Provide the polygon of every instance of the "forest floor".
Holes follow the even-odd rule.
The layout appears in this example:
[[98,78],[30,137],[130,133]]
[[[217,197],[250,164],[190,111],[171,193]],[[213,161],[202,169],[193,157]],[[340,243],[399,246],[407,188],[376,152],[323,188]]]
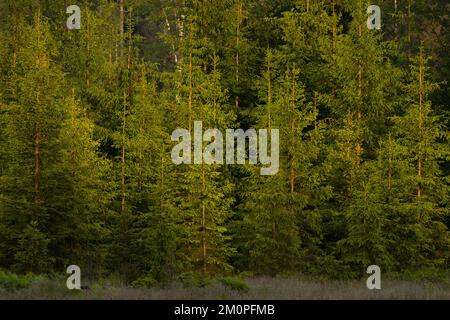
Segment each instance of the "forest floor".
[[232,289],[219,283],[214,283],[202,288],[186,288],[179,284],[174,284],[164,288],[142,289],[104,283],[91,284],[87,290],[67,290],[64,281],[48,280],[43,279],[32,284],[29,288],[13,291],[0,290],[0,300],[21,299],[42,299],[46,300],[61,299],[117,300],[176,300],[180,299],[191,300],[235,300],[258,299],[264,300],[273,299],[304,300],[352,300],[356,299],[367,300],[380,299],[385,300],[389,299],[414,300],[418,299],[433,300],[438,299],[450,300],[450,282],[415,282],[395,280],[383,280],[381,290],[368,290],[365,281],[350,281],[352,282],[301,280],[294,278],[253,278],[245,280],[249,287],[248,291]]

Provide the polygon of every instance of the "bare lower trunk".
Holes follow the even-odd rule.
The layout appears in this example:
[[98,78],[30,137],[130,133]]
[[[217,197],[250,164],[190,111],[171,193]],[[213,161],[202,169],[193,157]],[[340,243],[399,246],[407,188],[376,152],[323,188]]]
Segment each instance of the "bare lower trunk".
[[[424,66],[423,55],[423,51],[421,48],[420,52],[419,73],[419,115],[418,124],[419,130],[423,130],[423,124],[424,112],[423,108],[424,98]],[[418,174],[419,180],[422,176],[422,173],[423,161],[420,155],[419,154],[418,165]],[[420,185],[419,185],[417,189],[417,196],[419,199],[422,195],[422,191]]]
[[[206,239],[207,235],[206,230],[206,207],[205,203],[202,203],[201,214],[202,214],[201,219],[202,240],[202,268],[204,273],[206,274],[207,272],[207,243]],[[202,192],[204,195],[205,191],[205,177],[204,166],[202,163]]]
[[[291,132],[294,132],[295,126],[295,119],[294,115],[295,111],[296,95],[296,85],[295,72],[293,68],[292,70],[292,76],[291,97],[291,107],[290,105],[291,111],[291,117],[290,128]],[[295,186],[294,188],[295,181],[295,173],[294,162],[292,158],[291,160],[290,183],[290,193],[294,193]]]
[[34,152],[35,167],[34,180],[34,190],[35,194],[34,199],[35,204],[38,204],[40,200],[40,196],[39,194],[40,188],[41,158],[40,159],[41,151],[41,134],[40,129],[38,124],[36,124],[35,127],[35,131]]
[[125,183],[126,163],[126,154],[125,143],[126,121],[126,103],[124,100],[123,113],[123,117],[122,136],[121,157],[121,213],[125,213],[126,199],[126,187]]

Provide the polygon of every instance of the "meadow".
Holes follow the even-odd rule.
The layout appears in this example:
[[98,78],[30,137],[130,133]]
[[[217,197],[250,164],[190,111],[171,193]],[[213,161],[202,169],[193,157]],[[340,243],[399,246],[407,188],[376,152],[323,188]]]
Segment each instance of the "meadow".
[[26,288],[15,290],[0,289],[0,300],[14,300],[18,299],[33,300],[37,299],[52,300],[255,300],[278,300],[282,299],[297,300],[444,300],[450,300],[450,278],[443,281],[412,281],[389,279],[382,281],[382,290],[368,290],[364,279],[359,281],[333,281],[294,277],[256,277],[241,281],[246,285],[239,285],[215,281],[204,287],[186,287],[179,283],[172,283],[166,287],[144,288],[133,288],[111,279],[94,282],[89,284],[87,289],[79,290],[67,290],[64,280],[37,279]]

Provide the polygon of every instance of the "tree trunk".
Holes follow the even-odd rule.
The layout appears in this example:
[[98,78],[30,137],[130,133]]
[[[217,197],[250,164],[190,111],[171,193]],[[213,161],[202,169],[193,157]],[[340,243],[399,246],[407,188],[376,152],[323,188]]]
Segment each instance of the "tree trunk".
[[[419,112],[418,127],[420,132],[423,128],[423,117],[424,117],[423,113],[424,91],[424,67],[423,54],[423,50],[421,47],[420,51],[419,72]],[[423,165],[421,155],[419,149],[418,168],[418,173],[419,181],[420,183],[420,179],[422,176],[422,167]],[[422,194],[422,191],[420,185],[419,185],[417,189],[417,197],[420,198]]]
[[394,31],[395,39],[398,40],[398,19],[397,15],[398,9],[398,5],[397,1],[399,0],[394,0]]
[[268,129],[269,133],[271,132],[272,118],[271,114],[272,96],[272,88],[271,73],[272,69],[271,60],[271,54],[269,51],[268,58],[267,70],[268,80],[268,98],[267,102],[268,106]]
[[[295,126],[295,121],[294,116],[295,112],[296,92],[296,82],[294,69],[292,69],[292,77],[291,98],[291,119],[290,128],[291,132],[294,132]],[[294,194],[295,175],[295,171],[293,157],[291,154],[291,162],[290,167],[291,165],[290,176],[290,192]]]
[[34,151],[35,168],[34,179],[34,189],[35,193],[34,200],[35,204],[38,205],[40,201],[40,178],[41,168],[40,164],[41,160],[40,158],[41,150],[41,134],[40,130],[39,125],[37,122],[35,125],[35,130]]
[[[202,241],[202,267],[203,273],[207,274],[207,246],[206,239],[207,235],[206,228],[206,206],[203,199],[202,203],[201,212],[201,227],[202,233],[201,237]],[[204,165],[202,162],[202,197],[204,197],[205,191],[205,178]]]
[[124,32],[125,16],[125,7],[124,9],[125,3],[124,5],[125,0],[120,0],[119,15],[119,32],[121,40],[123,39]]
[[193,125],[192,122],[193,100],[193,71],[192,56],[192,52],[190,52],[189,57],[189,78],[188,82],[189,82],[188,86],[189,86],[188,106],[188,130],[191,134]]
[[[237,13],[236,34],[236,52],[235,61],[236,67],[235,74],[236,88],[239,84],[240,78],[240,45],[241,37],[240,32],[242,20],[242,4],[240,0],[239,0],[237,4]],[[235,98],[235,104],[237,110],[239,107],[239,97],[237,94]]]
[[126,96],[124,93],[123,105],[122,126],[122,135],[121,156],[121,211],[122,215],[125,211],[126,201],[126,193],[125,195],[126,189],[125,181],[126,167],[126,152],[125,143],[126,137],[125,139],[126,129],[126,114],[127,110],[126,106],[127,102]]
[[[361,121],[363,116],[361,108],[362,104],[363,90],[363,68],[360,61],[358,68],[358,99],[359,97],[358,108],[357,113],[358,125],[361,125]],[[355,149],[356,153],[356,165],[359,166],[360,160],[360,156],[362,152],[362,148],[360,143],[358,142]],[[360,23],[359,28],[359,38],[362,38],[362,26]]]
[[[116,63],[119,59],[121,60],[123,53],[123,38],[124,34],[125,14],[125,0],[119,0],[119,35],[117,38],[117,29],[114,30],[116,40],[115,43],[116,49],[115,47]],[[117,28],[116,24],[114,22],[114,28]]]
[[408,46],[407,50],[408,56],[409,57],[411,53],[411,0],[408,0],[408,5],[407,22],[407,38]]
[[[40,203],[40,186],[41,164],[41,130],[40,126],[38,118],[35,124],[34,147],[34,160],[35,164],[34,183],[34,190],[35,192],[34,201],[36,205]],[[35,64],[38,69],[42,68],[41,67],[41,54],[40,50],[41,32],[41,19],[40,15],[36,23],[37,34],[38,38],[37,39],[37,50],[35,58]],[[39,92],[37,92],[36,101],[36,107],[40,108],[40,99]]]

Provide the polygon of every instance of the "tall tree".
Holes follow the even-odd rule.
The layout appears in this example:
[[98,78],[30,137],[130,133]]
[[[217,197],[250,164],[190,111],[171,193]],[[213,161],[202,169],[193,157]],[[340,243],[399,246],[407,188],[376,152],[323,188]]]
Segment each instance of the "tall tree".
[[401,240],[396,240],[403,245],[397,246],[395,252],[403,268],[418,269],[425,267],[445,266],[448,262],[449,231],[443,222],[448,213],[446,208],[449,192],[441,171],[440,164],[443,160],[448,159],[449,149],[445,143],[448,138],[443,124],[439,115],[434,114],[428,97],[432,91],[437,89],[437,85],[429,80],[429,69],[423,48],[421,48],[418,55],[412,59],[409,81],[405,88],[406,100],[404,106],[404,114],[393,118],[395,123],[394,132],[400,153],[397,161],[401,164],[403,173],[397,183],[400,189],[398,193],[398,229],[396,233]]
[[[97,156],[97,146],[91,137],[91,126],[89,120],[78,116],[78,110],[73,95],[68,94],[64,84],[63,72],[52,61],[58,50],[56,43],[50,34],[48,25],[38,11],[35,16],[33,24],[24,26],[27,31],[29,46],[17,52],[17,62],[20,72],[17,76],[17,98],[9,101],[7,110],[2,116],[8,123],[5,132],[5,171],[3,176],[2,192],[5,196],[4,209],[5,236],[8,247],[7,262],[16,266],[17,270],[39,272],[51,270],[53,263],[60,267],[72,259],[81,259],[93,269],[98,257],[96,243],[102,235],[101,219],[97,220],[96,213],[101,213],[107,200],[103,195],[103,184],[101,180],[108,165]],[[70,243],[73,250],[66,248],[63,243]],[[81,130],[80,134],[75,134],[77,130]]]

